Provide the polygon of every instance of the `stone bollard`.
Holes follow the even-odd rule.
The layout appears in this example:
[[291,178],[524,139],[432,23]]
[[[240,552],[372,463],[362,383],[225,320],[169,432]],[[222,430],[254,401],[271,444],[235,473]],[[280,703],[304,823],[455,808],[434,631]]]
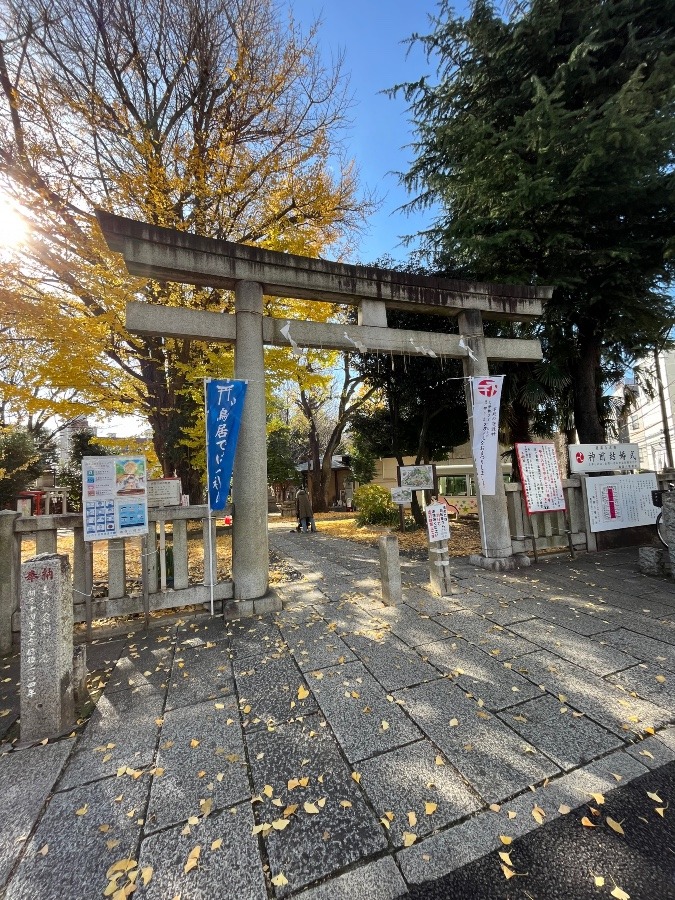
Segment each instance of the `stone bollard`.
[[20,566],[20,547],[19,536],[15,534],[14,528],[16,519],[21,515],[17,512],[9,511],[0,511],[0,655],[12,652],[12,617],[15,610],[15,606],[18,589]]
[[73,694],[73,606],[70,562],[64,554],[40,554],[21,565],[21,685],[20,702],[22,742],[36,741],[62,732],[72,725],[74,717]]
[[73,693],[74,703],[80,706],[89,699],[89,694],[87,686],[87,649],[86,644],[79,644],[74,647],[73,660]]
[[382,591],[382,600],[387,605],[399,605],[402,601],[402,588],[398,538],[393,534],[384,534],[378,538]]
[[672,577],[675,578],[675,491],[664,491],[663,496],[663,506],[662,510],[663,520],[670,559],[670,568]]
[[449,557],[447,540],[441,541],[429,541],[429,560],[430,580],[432,592],[439,596],[450,596],[453,592],[454,579],[451,576],[449,570]]
[[669,575],[671,571],[669,551],[662,547],[649,546],[649,547],[639,547],[638,569],[641,573],[650,576],[664,576]]

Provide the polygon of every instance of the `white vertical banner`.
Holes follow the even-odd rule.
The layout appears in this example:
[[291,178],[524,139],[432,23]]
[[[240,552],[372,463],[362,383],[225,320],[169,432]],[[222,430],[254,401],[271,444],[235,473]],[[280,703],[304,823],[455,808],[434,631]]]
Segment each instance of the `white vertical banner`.
[[504,376],[478,376],[470,378],[473,410],[473,430],[472,451],[476,472],[477,482],[480,493],[484,495],[494,495],[498,453],[499,449],[498,438],[499,412],[501,393]]

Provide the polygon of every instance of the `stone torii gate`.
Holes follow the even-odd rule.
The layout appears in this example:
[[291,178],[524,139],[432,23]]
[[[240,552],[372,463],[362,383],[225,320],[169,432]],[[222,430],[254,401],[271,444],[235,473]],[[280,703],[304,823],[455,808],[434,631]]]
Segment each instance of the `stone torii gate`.
[[[360,348],[387,353],[463,359],[464,376],[489,375],[488,360],[535,361],[543,357],[537,340],[485,338],[482,318],[528,321],[541,316],[543,302],[551,298],[552,288],[463,282],[303,257],[191,234],[97,211],[97,218],[109,247],[122,253],[130,274],[165,281],[234,290],[235,314],[193,310],[136,302],[127,303],[126,326],[130,332],[143,335],[235,343],[235,378],[249,381],[233,477],[233,576],[235,601],[258,599],[266,594],[268,587],[266,429],[264,345],[343,350]],[[498,458],[495,496],[478,496],[483,512],[481,519],[483,565],[514,565],[504,486]],[[279,319],[263,316],[263,295],[314,300],[358,306],[358,326]],[[459,335],[388,328],[387,308],[458,317]],[[467,406],[472,433],[471,405],[467,382]]]

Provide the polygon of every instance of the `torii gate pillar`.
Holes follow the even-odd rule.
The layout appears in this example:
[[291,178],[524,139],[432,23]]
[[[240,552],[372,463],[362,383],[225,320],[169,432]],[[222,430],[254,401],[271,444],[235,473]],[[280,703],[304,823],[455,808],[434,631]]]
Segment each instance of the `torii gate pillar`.
[[[516,559],[512,554],[512,549],[506,495],[501,469],[501,459],[498,452],[496,462],[495,495],[481,495],[477,484],[478,506],[483,555],[471,557],[471,563],[488,568],[511,568],[518,563],[523,564],[527,556],[518,554]],[[480,310],[464,310],[458,314],[458,324],[460,333],[476,358],[474,359],[469,355],[463,358],[463,369],[466,377],[489,375],[489,371],[482,317]],[[470,382],[467,382],[465,390],[469,423],[470,439],[473,440],[473,424]]]
[[263,332],[263,289],[260,283],[249,281],[237,281],[235,285],[235,305],[236,333],[234,374],[236,379],[246,380],[248,384],[241,423],[233,476],[233,550],[232,567],[235,601],[258,599],[267,593],[269,557],[267,519],[267,466],[265,382]]

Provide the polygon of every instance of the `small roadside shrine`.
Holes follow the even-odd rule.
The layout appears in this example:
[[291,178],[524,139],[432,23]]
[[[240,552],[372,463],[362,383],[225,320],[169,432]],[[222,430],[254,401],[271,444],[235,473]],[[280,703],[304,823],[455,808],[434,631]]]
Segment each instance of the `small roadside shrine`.
[[[233,477],[233,576],[235,601],[264,597],[268,587],[267,488],[264,346],[371,351],[387,354],[423,355],[434,358],[462,358],[465,378],[489,375],[488,360],[531,361],[541,359],[541,346],[537,340],[485,338],[482,318],[531,321],[541,316],[544,301],[551,298],[552,288],[463,282],[302,257],[190,234],[97,211],[98,220],[109,247],[123,254],[128,271],[133,275],[160,280],[234,290],[235,314],[184,309],[137,302],[127,304],[126,326],[130,333],[235,344],[235,378],[249,381]],[[263,315],[263,295],[314,300],[358,307],[358,325],[279,319]],[[483,494],[481,530],[484,563],[500,559],[502,567],[513,560],[503,479],[497,476],[494,494]],[[459,335],[388,328],[387,308],[457,317]],[[467,391],[470,429],[472,429],[471,398]]]

